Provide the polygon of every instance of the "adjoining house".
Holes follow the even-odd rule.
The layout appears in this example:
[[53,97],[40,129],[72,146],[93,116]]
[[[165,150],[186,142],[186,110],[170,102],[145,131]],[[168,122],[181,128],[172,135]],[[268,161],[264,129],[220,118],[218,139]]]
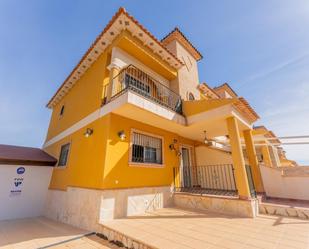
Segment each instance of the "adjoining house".
[[57,160],[42,150],[41,149],[17,146],[5,145],[0,144],[0,181],[1,185],[0,192],[0,220],[42,216],[43,214],[48,189],[52,173],[52,167],[56,164]]
[[256,149],[259,162],[264,164],[270,167],[293,167],[299,165],[295,161],[287,159],[285,152],[281,146],[281,142],[273,132],[269,130],[264,126],[256,126],[253,130]]

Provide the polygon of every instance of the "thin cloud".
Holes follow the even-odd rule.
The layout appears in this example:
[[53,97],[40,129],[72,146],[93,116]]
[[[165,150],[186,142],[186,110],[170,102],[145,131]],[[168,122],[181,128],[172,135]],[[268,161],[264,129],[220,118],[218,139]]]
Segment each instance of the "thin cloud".
[[251,76],[246,80],[242,83],[239,84],[238,87],[240,89],[249,83],[253,81],[255,81],[259,79],[265,78],[275,73],[277,73],[282,70],[297,64],[301,62],[307,58],[309,58],[309,53],[306,53],[306,54],[294,58],[286,61],[287,62],[280,63],[272,68],[262,72],[255,74]]

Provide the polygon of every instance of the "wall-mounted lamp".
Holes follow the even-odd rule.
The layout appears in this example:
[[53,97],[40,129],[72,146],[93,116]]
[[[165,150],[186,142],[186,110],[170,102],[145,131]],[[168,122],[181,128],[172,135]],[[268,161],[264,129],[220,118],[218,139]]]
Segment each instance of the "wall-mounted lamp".
[[126,139],[126,135],[124,131],[122,131],[124,130],[120,131],[119,130],[118,135],[121,141],[124,141]]
[[85,137],[87,138],[93,134],[93,129],[89,128],[87,128],[85,133],[84,134]]
[[204,144],[208,145],[211,141],[207,138],[206,131],[204,131]]
[[177,149],[175,145],[178,143],[177,139],[174,139],[172,143],[169,145],[169,149],[172,151],[175,151],[176,155],[179,156],[181,155],[180,151]]
[[174,139],[172,143],[169,145],[169,149],[173,151],[174,150],[176,150],[175,144],[178,142],[177,139]]

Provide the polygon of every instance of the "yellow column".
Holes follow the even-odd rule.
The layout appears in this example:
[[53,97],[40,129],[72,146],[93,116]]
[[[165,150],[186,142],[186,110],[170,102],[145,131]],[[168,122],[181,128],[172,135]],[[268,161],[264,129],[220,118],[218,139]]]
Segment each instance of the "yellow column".
[[119,83],[119,79],[115,78],[119,73],[120,71],[118,67],[112,67],[110,70],[110,76],[109,74],[110,80],[110,81],[108,89],[107,98],[107,102],[109,102],[113,94],[114,94],[112,90],[117,91]]
[[252,170],[253,179],[256,191],[262,193],[260,192],[264,192],[264,189],[261,175],[257,157],[252,135],[252,130],[248,129],[243,132],[244,136],[245,144],[249,162],[250,165]]
[[268,145],[264,145],[263,147],[262,145],[261,151],[262,149],[263,161],[265,165],[265,166],[272,167],[272,163],[269,150]]
[[232,154],[232,158],[235,170],[235,176],[236,184],[238,191],[239,197],[243,199],[248,199],[251,197],[248,182],[245,166],[245,163],[243,154],[242,150],[240,136],[237,121],[235,117],[230,117],[226,119],[227,123],[228,133],[229,135]]

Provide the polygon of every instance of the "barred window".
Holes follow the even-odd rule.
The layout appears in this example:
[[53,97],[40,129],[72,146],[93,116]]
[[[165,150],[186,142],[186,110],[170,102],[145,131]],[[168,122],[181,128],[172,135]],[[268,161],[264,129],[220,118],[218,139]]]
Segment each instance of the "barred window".
[[62,166],[66,166],[69,152],[70,144],[71,143],[68,143],[63,145],[62,144],[60,154],[58,162],[58,166],[60,167]]
[[135,132],[133,132],[132,143],[132,162],[143,163],[162,164],[162,139]]

